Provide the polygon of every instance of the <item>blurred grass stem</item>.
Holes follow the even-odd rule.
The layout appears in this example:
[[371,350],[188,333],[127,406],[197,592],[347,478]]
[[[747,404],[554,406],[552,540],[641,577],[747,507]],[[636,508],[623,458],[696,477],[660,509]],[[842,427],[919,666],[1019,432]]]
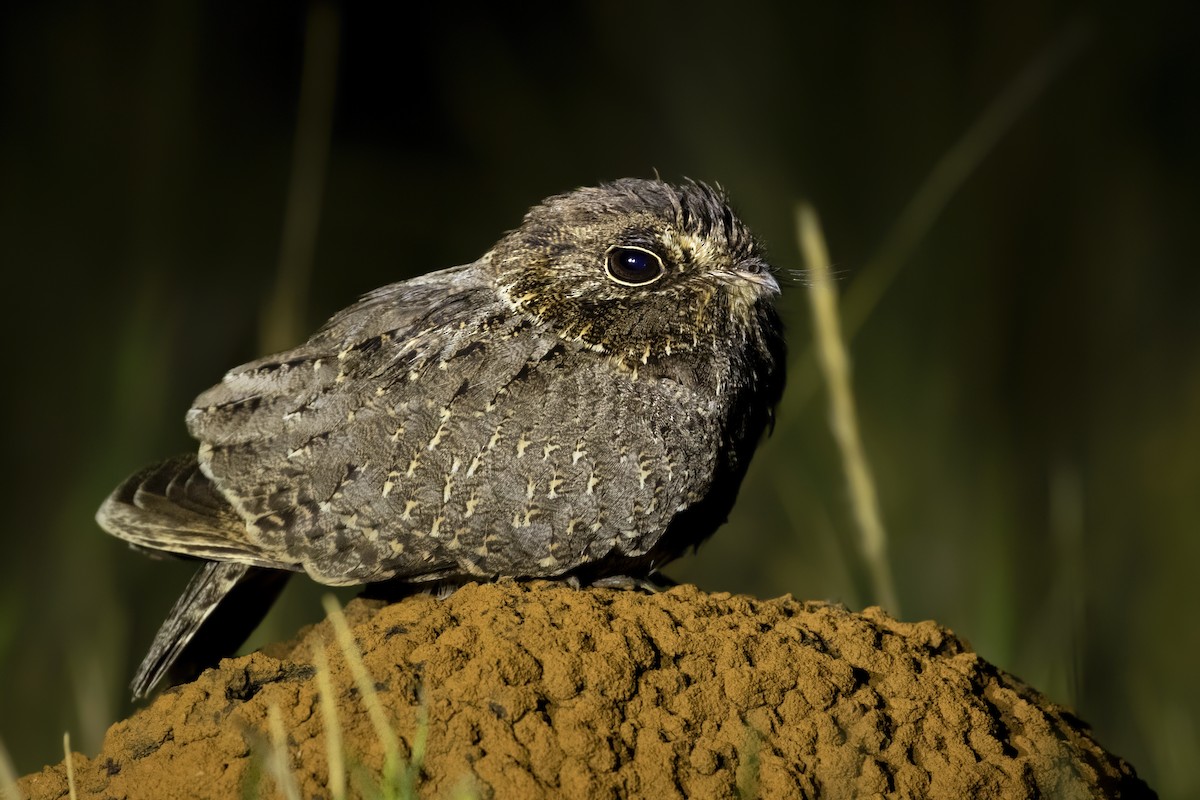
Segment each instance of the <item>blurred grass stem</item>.
[[1075,705],[1084,692],[1084,670],[1082,649],[1087,636],[1086,535],[1087,528],[1085,516],[1086,504],[1083,471],[1073,462],[1060,458],[1051,468],[1048,487],[1049,509],[1048,528],[1054,543],[1056,562],[1059,567],[1053,583],[1054,590],[1047,597],[1044,610],[1038,617],[1049,622],[1055,629],[1045,635],[1061,649],[1061,654],[1052,663],[1065,665],[1068,669],[1061,695],[1068,704]]
[[268,721],[271,744],[271,753],[268,763],[268,767],[280,794],[289,800],[301,800],[300,792],[291,768],[291,761],[288,754],[287,734],[284,728],[280,710],[273,702],[268,709]]
[[328,767],[328,788],[332,800],[344,800],[346,793],[346,773],[343,752],[342,734],[328,661],[323,645],[314,644],[312,650],[319,696],[319,701],[326,740],[326,751]]
[[300,339],[305,327],[303,318],[309,292],[330,146],[336,82],[340,22],[337,10],[328,2],[316,2],[309,9],[296,134],[294,145],[290,186],[285,209],[279,264],[275,285],[267,300],[260,327],[260,344],[264,352],[274,353],[295,345]]
[[1078,22],[1071,25],[1031,61],[984,111],[957,142],[943,154],[896,219],[874,257],[847,291],[843,304],[843,333],[851,340],[872,313],[918,244],[933,226],[953,197],[1005,135],[1080,51],[1089,38],[1088,27]]
[[15,770],[7,749],[0,739],[0,800],[21,800],[22,796],[16,782],[17,778]]
[[73,762],[73,755],[71,751],[69,732],[64,732],[63,739],[64,757],[67,776],[68,788],[69,796],[70,800],[77,800],[78,796]]
[[809,204],[801,204],[797,210],[797,226],[800,248],[810,276],[807,289],[813,319],[816,356],[828,389],[830,405],[830,426],[839,450],[863,556],[867,565],[875,601],[896,617],[901,613],[887,554],[887,535],[881,517],[874,482],[861,440],[853,395],[850,361],[840,323],[836,287],[832,277],[827,249],[816,212]]
[[325,595],[323,604],[347,664],[350,670],[371,723],[384,752],[384,785],[395,785],[400,772],[401,762],[399,738],[391,726],[376,692],[374,682],[367,670],[358,647],[340,606],[334,595]]
[[[851,341],[870,317],[920,242],[930,231],[954,196],[1008,132],[1083,49],[1091,37],[1090,26],[1077,21],[1070,25],[1020,72],[987,107],[962,136],[942,155],[895,220],[875,254],[857,274],[847,290],[842,303],[842,334]],[[791,419],[797,419],[797,411],[809,402],[817,390],[818,378],[813,347],[800,350],[789,370]]]

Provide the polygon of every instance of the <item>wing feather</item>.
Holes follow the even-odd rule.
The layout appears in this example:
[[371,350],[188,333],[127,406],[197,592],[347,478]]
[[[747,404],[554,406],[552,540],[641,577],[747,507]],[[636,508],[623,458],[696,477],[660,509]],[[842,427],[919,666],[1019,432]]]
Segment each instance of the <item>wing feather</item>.
[[[465,424],[476,438],[492,433],[465,411],[455,417],[455,409],[469,402],[476,409],[486,404],[485,391],[495,391],[553,345],[548,337],[513,335],[520,322],[504,304],[482,270],[459,267],[380,289],[334,317],[308,342],[292,350],[231,370],[219,385],[201,394],[188,416],[189,429],[200,442],[200,467],[247,525],[254,546],[283,562],[300,563],[317,579],[329,583],[356,583],[400,575],[432,580],[462,572],[458,559],[435,537],[405,536],[405,498],[419,497],[427,509],[441,500],[444,487],[429,476],[452,471],[445,452],[435,452],[440,430]],[[388,483],[399,486],[396,497],[388,498]],[[408,474],[401,477],[395,465],[402,460]]]
[[96,515],[97,522],[105,531],[138,547],[153,551],[164,551],[184,556],[239,562],[245,565],[297,569],[295,564],[284,564],[258,550],[247,539],[246,524],[203,473],[195,454],[177,457],[145,469],[127,479],[104,501]]

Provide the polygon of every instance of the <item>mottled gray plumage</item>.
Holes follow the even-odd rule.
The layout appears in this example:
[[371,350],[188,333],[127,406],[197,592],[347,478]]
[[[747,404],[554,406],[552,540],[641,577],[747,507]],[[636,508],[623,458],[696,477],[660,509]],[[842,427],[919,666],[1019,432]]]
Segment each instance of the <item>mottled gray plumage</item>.
[[150,690],[244,569],[302,570],[321,583],[340,586],[396,579],[415,584],[513,577],[575,577],[584,582],[612,576],[644,576],[710,535],[726,518],[747,465],[783,388],[783,341],[773,301],[779,290],[759,246],[717,191],[703,185],[629,179],[548,198],[478,261],[380,288],[336,315],[304,345],[236,368],[197,399],[186,417],[190,433],[201,442],[197,456],[180,457],[131,477],[97,513],[101,527],[140,548],[238,565],[203,568],[165,623],[134,684],[135,695]]

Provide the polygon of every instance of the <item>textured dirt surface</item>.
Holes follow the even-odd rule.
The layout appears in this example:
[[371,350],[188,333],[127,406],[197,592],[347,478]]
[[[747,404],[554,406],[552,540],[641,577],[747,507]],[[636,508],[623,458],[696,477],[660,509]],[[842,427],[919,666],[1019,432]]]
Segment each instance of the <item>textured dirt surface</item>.
[[[419,595],[392,605],[355,601],[346,612],[389,719],[408,754],[426,712],[428,743],[419,785],[421,796],[542,797],[809,797],[1056,798],[1153,796],[1127,763],[1101,749],[1078,718],[981,659],[936,623],[898,623],[876,609],[854,614],[838,606],[783,598],[765,601],[680,587],[661,594],[504,583],[466,586],[444,600]],[[80,798],[140,798],[280,796],[268,773],[268,708],[277,707],[283,718],[290,768],[304,799],[329,796],[327,750],[311,653],[313,643],[330,643],[331,675],[355,795],[382,769],[385,753],[327,622],[305,630],[292,642],[225,662],[193,683],[163,693],[147,708],[110,728],[99,756],[73,758]],[[32,799],[67,796],[66,769],[60,764],[21,779],[20,786]]]

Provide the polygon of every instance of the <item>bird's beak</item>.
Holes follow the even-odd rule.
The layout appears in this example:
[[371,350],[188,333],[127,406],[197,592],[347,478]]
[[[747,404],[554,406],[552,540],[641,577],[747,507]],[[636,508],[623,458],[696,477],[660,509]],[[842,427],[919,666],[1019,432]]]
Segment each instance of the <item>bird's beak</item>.
[[719,281],[727,285],[730,290],[745,295],[747,300],[756,300],[760,297],[765,296],[772,297],[780,294],[780,286],[768,267],[764,264],[758,269],[735,268],[718,270],[715,274]]

